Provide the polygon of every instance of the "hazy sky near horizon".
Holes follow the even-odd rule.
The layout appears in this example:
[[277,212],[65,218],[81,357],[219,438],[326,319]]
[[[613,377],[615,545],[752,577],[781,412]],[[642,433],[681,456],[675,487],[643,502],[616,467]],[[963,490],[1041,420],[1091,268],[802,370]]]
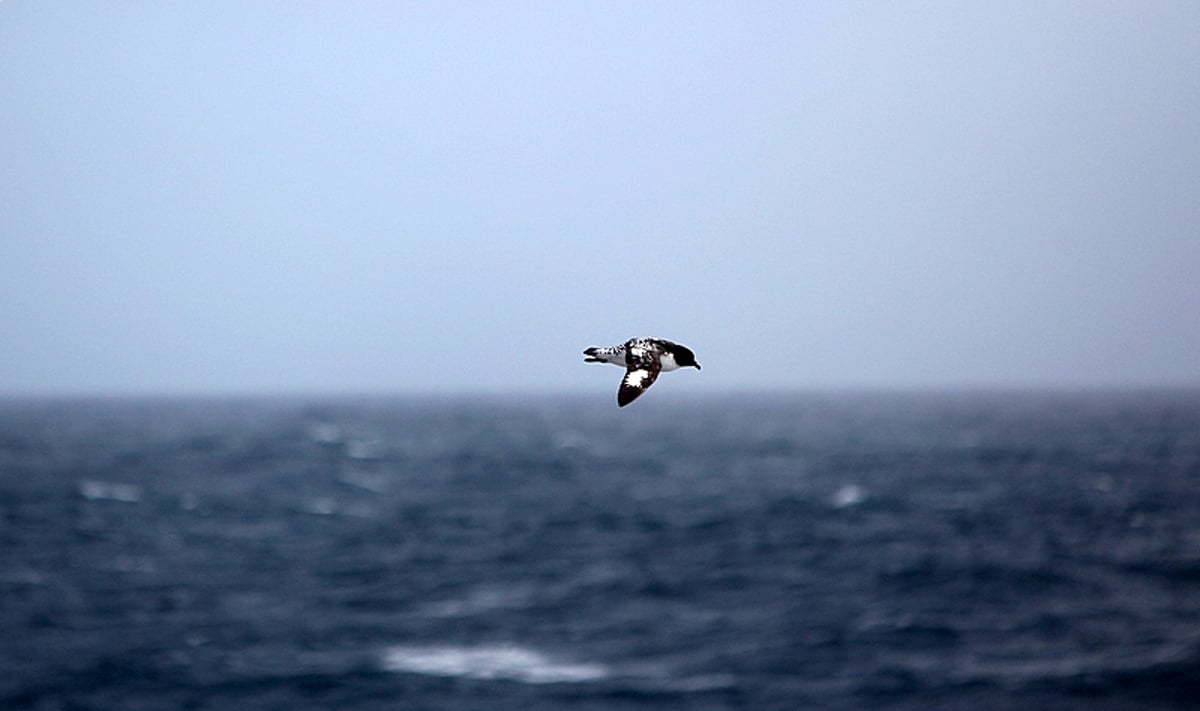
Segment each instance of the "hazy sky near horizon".
[[616,368],[582,365],[581,349],[644,334],[671,338],[693,346],[705,370],[669,376],[678,390],[859,387],[1200,385],[1200,3],[1192,2],[463,2],[72,2],[4,0],[0,19],[0,393],[399,392],[414,390],[616,390]]

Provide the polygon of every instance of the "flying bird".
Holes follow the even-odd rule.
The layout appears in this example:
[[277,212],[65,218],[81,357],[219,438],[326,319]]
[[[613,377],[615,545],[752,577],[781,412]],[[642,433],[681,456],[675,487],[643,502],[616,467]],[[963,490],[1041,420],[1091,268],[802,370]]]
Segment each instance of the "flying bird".
[[626,406],[638,397],[655,382],[660,372],[672,371],[684,367],[695,367],[698,371],[702,368],[695,358],[695,354],[689,348],[663,339],[651,338],[633,338],[622,344],[610,347],[591,347],[583,351],[587,363],[610,363],[627,369],[618,391],[617,402],[620,407]]

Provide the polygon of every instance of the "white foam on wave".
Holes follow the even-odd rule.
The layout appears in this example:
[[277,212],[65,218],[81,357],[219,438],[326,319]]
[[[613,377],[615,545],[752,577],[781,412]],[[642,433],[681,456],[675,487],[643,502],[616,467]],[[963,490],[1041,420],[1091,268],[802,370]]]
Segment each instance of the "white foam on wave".
[[136,485],[92,480],[85,480],[79,483],[79,492],[82,497],[89,500],[107,500],[128,503],[139,503],[142,499],[142,489]]
[[382,663],[385,670],[435,676],[490,680],[506,680],[532,684],[578,683],[602,680],[609,676],[609,670],[603,665],[556,660],[540,652],[516,645],[454,646],[401,646],[390,647],[384,652]]
[[833,507],[838,509],[850,507],[861,504],[866,498],[866,492],[862,487],[854,484],[850,484],[840,487],[831,498],[831,503]]

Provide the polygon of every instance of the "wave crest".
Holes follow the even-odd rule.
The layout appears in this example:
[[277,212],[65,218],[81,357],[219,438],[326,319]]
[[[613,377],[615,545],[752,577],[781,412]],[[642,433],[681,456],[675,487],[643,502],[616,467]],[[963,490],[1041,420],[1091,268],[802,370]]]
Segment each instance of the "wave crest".
[[496,645],[471,647],[451,646],[395,646],[385,650],[382,663],[385,670],[437,676],[495,680],[501,679],[533,684],[577,683],[601,680],[610,676],[606,667],[597,664],[575,663],[553,659],[539,652],[514,645]]

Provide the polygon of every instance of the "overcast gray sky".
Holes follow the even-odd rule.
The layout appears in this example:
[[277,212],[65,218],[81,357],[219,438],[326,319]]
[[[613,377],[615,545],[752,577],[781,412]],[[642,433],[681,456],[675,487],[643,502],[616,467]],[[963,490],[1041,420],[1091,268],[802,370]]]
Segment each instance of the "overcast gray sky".
[[1200,384],[1200,2],[488,2],[74,2],[3,0],[0,11],[0,393],[397,392],[412,390],[613,390],[617,369],[582,365],[581,349],[646,334],[676,339],[694,348],[705,370],[671,376],[680,389]]

